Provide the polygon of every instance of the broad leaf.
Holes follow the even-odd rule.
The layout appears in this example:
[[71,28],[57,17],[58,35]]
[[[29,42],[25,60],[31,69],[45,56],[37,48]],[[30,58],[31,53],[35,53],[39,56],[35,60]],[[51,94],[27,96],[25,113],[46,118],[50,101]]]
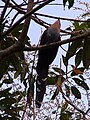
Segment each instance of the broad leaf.
[[0,97],[7,97],[11,95],[11,93],[9,92],[12,88],[11,87],[6,89],[5,89],[1,91],[0,92]]
[[8,84],[9,84],[13,83],[13,79],[12,78],[10,79],[5,79],[4,78],[3,83]]
[[78,48],[81,47],[82,43],[82,41],[78,40],[80,41],[76,41],[72,42],[73,43],[69,46],[66,56],[67,61],[68,60],[73,56],[74,56]]
[[55,85],[57,83],[58,77],[58,76],[54,77],[48,77],[47,80],[47,85]]
[[61,111],[61,113],[65,112],[66,108],[67,110],[68,104],[65,100],[65,102],[62,106]]
[[[14,38],[15,36],[18,40],[20,34],[21,34],[22,29],[23,25],[23,23],[22,23],[18,25],[13,29],[13,31],[11,32]],[[25,36],[25,44],[29,46],[30,46],[30,41],[29,43],[30,39],[28,36]]]
[[75,29],[75,30],[79,30],[79,22],[75,21],[74,20],[73,25]]
[[84,75],[79,75],[79,76],[83,82],[84,81],[87,80],[82,76]]
[[72,93],[76,98],[81,99],[81,94],[77,88],[73,86],[71,86],[71,89]]
[[5,73],[6,73],[9,66],[10,61],[5,59],[5,60],[0,61],[0,80],[2,78]]
[[11,31],[13,32],[11,32],[13,36],[18,38],[19,34],[20,36],[20,32],[22,29],[23,23],[19,24]]
[[68,62],[67,58],[62,55],[62,59],[65,66],[69,65],[68,64]]
[[63,4],[65,8],[66,2],[69,0],[63,0]]
[[51,68],[54,70],[54,71],[59,73],[60,72],[60,68],[54,67]]
[[84,67],[79,67],[81,68],[73,68],[73,70],[71,74],[71,76],[79,75],[83,74],[83,73],[85,69]]
[[72,79],[76,82],[75,83],[82,87],[86,90],[89,90],[89,88],[87,84],[83,81],[78,78],[74,78]]
[[82,57],[82,49],[81,49],[76,53],[75,62],[75,66],[77,66],[81,63]]
[[69,97],[70,93],[70,87],[65,84],[66,91],[65,89],[66,93],[66,96]]
[[87,21],[88,28],[90,28],[90,19],[87,19],[88,23]]
[[71,111],[64,111],[66,112],[62,112],[60,115],[60,120],[70,120],[72,113],[69,112]]
[[83,30],[88,28],[88,23],[83,23],[79,26],[79,30]]
[[68,8],[70,9],[73,5],[74,4],[74,0],[68,0],[69,4]]
[[60,71],[62,75],[65,75],[65,72],[61,69],[57,67],[52,67],[52,69],[56,72],[60,74]]
[[58,88],[57,87],[51,99],[52,100],[54,100],[56,96],[57,96],[59,92]]
[[88,69],[88,68],[90,64],[90,38],[88,36],[86,40],[85,38],[83,50],[83,64],[86,69]]

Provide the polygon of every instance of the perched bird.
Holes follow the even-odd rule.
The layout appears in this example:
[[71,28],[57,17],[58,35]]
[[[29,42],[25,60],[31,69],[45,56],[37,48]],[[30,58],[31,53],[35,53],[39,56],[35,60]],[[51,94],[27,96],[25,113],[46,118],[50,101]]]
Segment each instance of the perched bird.
[[[36,69],[37,73],[38,77],[37,75],[36,88],[36,107],[40,108],[41,104],[41,103],[43,100],[44,95],[46,90],[46,79],[48,75],[48,72],[49,66],[53,61],[55,58],[57,54],[58,48],[58,46],[53,46],[55,47],[45,49],[39,50],[38,56],[38,60]],[[40,45],[44,45],[55,42],[60,41],[60,22],[58,19],[57,21],[45,30],[41,37]]]

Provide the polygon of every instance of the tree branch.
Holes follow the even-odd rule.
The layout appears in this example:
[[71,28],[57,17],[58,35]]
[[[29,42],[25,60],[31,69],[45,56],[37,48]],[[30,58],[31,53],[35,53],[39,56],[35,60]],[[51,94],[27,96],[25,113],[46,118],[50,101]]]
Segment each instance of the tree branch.
[[[21,22],[25,19],[32,14],[46,5],[51,2],[55,0],[46,0],[45,2],[36,7],[32,10],[27,13],[16,22],[11,28],[6,31],[7,32],[2,33],[2,36],[4,36],[8,34]],[[1,50],[0,53],[0,60],[5,58],[9,56],[14,53],[19,51],[22,50],[22,46],[21,46],[20,42],[16,42],[16,43],[4,50]],[[20,39],[23,37],[19,38]]]
[[[12,9],[14,9],[18,11],[19,13],[23,14],[27,13],[21,9],[23,8],[20,8],[19,4],[18,7],[16,4],[16,6],[9,2],[9,3],[8,7],[12,7]],[[3,0],[1,0],[5,3],[7,1]]]
[[84,111],[80,109],[76,106],[70,101],[66,98],[61,88],[59,87],[58,87],[60,91],[62,94],[62,95],[66,102],[70,104],[71,106],[84,115],[85,115]]
[[69,43],[70,42],[82,40],[82,38],[87,38],[85,37],[90,36],[90,31],[88,29],[88,31],[84,33],[77,36],[73,37],[72,38],[61,41],[55,42],[56,43],[51,43],[47,45],[33,46],[28,47],[24,47],[24,49],[22,50],[27,51],[33,51],[37,50],[46,49],[54,46],[58,46]]
[[0,35],[5,36],[8,34],[21,22],[29,16],[37,11],[49,3],[55,0],[46,0],[45,2],[36,7],[32,10],[27,13],[16,22],[13,26],[3,33]]
[[3,10],[0,18],[0,26],[3,20],[3,18],[5,14],[10,0],[7,0],[6,2]]
[[86,20],[80,20],[68,18],[57,17],[49,15],[37,13],[33,13],[36,15],[42,16],[50,18],[58,19],[71,21],[84,22],[89,22]]
[[0,60],[1,60],[7,57],[16,52],[20,51],[22,49],[20,45],[20,44],[17,43],[19,42],[16,43],[13,45],[4,50],[0,50]]
[[[51,24],[49,24],[40,19],[35,15],[33,15],[32,18],[35,22],[41,25],[46,28]],[[69,20],[76,21],[78,20],[68,18],[64,18],[53,16],[41,14],[39,13],[35,13],[42,16],[43,15],[44,17],[48,17],[56,19]],[[22,11],[24,10],[17,5],[15,6],[11,3],[9,3],[9,6],[16,10],[20,13],[22,14],[26,14],[26,12],[24,11]],[[61,32],[64,33],[71,35],[75,35],[75,33],[65,31],[65,30],[60,29]],[[34,2],[34,4],[44,2],[42,1],[38,2]],[[80,22],[88,22],[86,21],[82,20],[84,21],[79,20],[77,21]],[[3,2],[5,2],[4,0]]]
[[0,60],[4,59],[6,57],[10,56],[12,54],[21,50],[26,51],[33,51],[37,50],[46,49],[54,46],[58,46],[69,43],[70,42],[82,40],[82,39],[88,37],[86,36],[90,36],[90,30],[89,30],[84,33],[77,36],[73,37],[72,38],[57,42],[46,45],[34,46],[26,47],[22,48],[18,42],[15,44],[11,46],[4,50],[1,50],[0,53]]
[[[25,39],[27,35],[28,30],[31,19],[31,15],[29,16],[25,19],[25,20],[22,30],[21,34],[20,35],[18,41],[19,39],[20,44],[22,44],[22,47],[25,43]],[[27,13],[30,11],[32,11],[33,8],[34,0],[28,0]]]

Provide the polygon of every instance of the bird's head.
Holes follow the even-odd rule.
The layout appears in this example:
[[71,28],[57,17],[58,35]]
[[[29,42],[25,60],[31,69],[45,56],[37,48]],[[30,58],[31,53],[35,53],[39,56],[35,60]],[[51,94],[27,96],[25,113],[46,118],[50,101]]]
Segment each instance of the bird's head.
[[56,29],[57,32],[60,33],[60,28],[61,24],[60,26],[60,20],[57,20],[56,22],[52,24],[49,28],[51,29],[55,28],[53,29]]
[[57,41],[60,36],[60,21],[58,19],[56,22],[49,27],[47,31],[47,35],[49,38],[50,39],[54,42],[55,41]]

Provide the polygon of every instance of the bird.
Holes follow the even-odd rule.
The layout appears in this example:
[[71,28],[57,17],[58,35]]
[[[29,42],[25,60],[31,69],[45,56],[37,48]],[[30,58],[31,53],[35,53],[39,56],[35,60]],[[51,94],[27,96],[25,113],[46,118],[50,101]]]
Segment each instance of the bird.
[[[36,87],[36,107],[39,108],[41,107],[41,104],[43,100],[45,92],[46,92],[46,86],[48,74],[49,65],[53,62],[57,54],[59,46],[56,46],[52,47],[44,49],[40,49],[38,53],[38,59],[36,69],[37,74]],[[60,37],[60,20],[57,20],[57,21],[47,28],[43,33],[41,37],[40,44],[41,45],[47,45],[51,43],[56,42],[61,40]]]

